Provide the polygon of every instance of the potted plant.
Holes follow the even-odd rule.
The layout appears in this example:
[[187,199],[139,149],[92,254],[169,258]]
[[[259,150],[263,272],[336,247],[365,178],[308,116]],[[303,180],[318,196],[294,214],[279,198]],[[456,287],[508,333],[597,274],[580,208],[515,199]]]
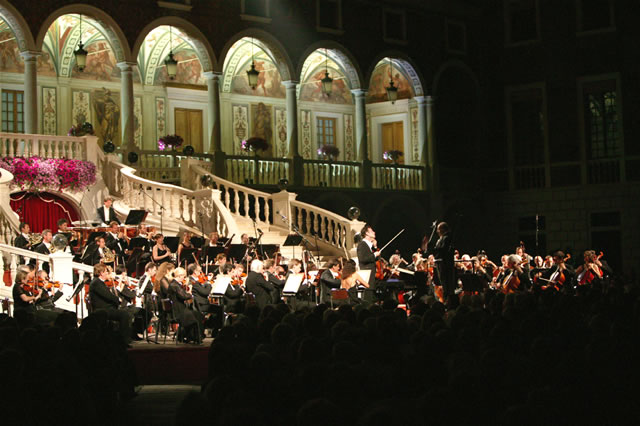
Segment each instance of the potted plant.
[[398,164],[398,160],[403,156],[403,152],[399,150],[388,150],[390,151],[385,151],[383,154],[383,159],[393,161],[394,164]]
[[258,137],[253,137],[242,141],[241,145],[241,149],[246,152],[253,152],[257,156],[258,151],[265,151],[269,148],[269,144],[265,139]]
[[174,151],[178,148],[183,144],[184,140],[180,135],[175,134],[173,135],[166,135],[162,137],[158,140],[158,149],[161,151],[170,150],[174,150]]
[[321,156],[325,159],[331,160],[335,160],[339,157],[340,152],[339,148],[334,145],[326,144],[318,148],[317,152],[319,156]]
[[74,136],[79,137],[87,135],[94,135],[94,130],[92,124],[88,122],[83,122],[85,123],[74,125],[76,126],[72,126],[68,132],[68,136]]

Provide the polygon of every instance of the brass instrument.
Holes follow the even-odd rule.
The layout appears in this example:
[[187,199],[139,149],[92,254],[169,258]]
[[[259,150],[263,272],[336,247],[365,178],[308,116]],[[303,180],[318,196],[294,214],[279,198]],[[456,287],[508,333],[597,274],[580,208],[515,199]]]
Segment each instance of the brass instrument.
[[44,237],[40,234],[36,233],[30,233],[29,236],[29,245],[32,247],[34,247],[38,245],[42,242],[43,238]]
[[115,252],[106,247],[104,248],[103,249],[103,255],[102,262],[105,263],[113,263],[115,260],[116,256]]

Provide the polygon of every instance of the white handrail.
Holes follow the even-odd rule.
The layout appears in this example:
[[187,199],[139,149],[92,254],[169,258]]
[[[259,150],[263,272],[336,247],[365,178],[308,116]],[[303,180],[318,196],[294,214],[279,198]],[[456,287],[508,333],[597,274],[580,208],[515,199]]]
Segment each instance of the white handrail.
[[10,172],[4,169],[0,169],[0,243],[11,243],[13,236],[17,234],[19,225],[19,217],[12,209],[10,205],[10,191],[9,186],[14,177]]

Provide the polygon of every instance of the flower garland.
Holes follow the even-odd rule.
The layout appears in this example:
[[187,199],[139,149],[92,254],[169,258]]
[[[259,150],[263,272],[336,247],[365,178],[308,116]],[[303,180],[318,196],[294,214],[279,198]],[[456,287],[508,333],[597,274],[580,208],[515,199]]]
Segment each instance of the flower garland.
[[13,188],[19,188],[25,191],[59,191],[66,190],[72,192],[80,192],[96,182],[96,165],[87,161],[71,159],[48,159],[37,157],[6,157],[0,159],[0,167],[12,173],[14,178],[10,185]]

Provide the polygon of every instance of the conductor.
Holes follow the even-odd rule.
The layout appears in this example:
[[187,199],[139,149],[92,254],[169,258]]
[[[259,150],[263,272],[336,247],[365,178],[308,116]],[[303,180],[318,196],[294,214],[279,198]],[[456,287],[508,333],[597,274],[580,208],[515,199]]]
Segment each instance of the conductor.
[[365,291],[365,301],[370,301],[371,303],[374,299],[375,283],[375,277],[376,261],[380,255],[380,251],[376,249],[376,234],[370,224],[365,224],[360,233],[362,239],[357,247],[357,256],[360,270],[367,270],[371,271],[369,282],[369,291]]

